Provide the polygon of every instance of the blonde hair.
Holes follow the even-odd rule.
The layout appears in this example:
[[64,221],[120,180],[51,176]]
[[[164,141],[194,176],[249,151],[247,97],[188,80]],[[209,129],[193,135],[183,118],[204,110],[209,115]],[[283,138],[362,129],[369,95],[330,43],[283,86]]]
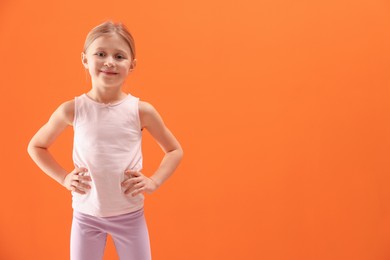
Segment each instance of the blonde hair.
[[109,35],[115,33],[120,36],[125,40],[128,45],[130,49],[132,60],[134,60],[136,56],[134,39],[130,32],[128,30],[126,26],[121,23],[115,23],[111,21],[106,21],[92,29],[88,34],[84,45],[83,51],[85,54],[88,48],[92,43],[95,40],[99,37],[105,35]]

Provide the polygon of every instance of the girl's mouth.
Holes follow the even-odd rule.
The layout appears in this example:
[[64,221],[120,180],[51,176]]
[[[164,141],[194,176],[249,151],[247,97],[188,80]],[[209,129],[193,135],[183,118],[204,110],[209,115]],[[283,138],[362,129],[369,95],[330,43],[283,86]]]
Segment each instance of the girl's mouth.
[[119,73],[107,71],[100,71],[103,73],[109,75],[115,75]]

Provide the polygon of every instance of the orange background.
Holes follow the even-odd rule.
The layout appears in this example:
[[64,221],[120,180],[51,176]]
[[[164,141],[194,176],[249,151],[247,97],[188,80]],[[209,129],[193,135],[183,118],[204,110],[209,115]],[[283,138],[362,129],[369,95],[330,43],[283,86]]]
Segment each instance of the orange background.
[[[338,0],[324,1],[251,0],[235,1],[117,1],[52,1],[2,0],[0,4],[1,117],[2,121],[1,149],[2,171],[0,198],[0,259],[69,259],[69,242],[72,212],[70,193],[38,169],[27,154],[27,145],[31,137],[46,121],[59,104],[90,90],[79,58],[88,30],[107,19],[125,22],[136,39],[138,66],[127,82],[125,90],[154,105],[183,146],[185,153],[183,161],[175,174],[155,194],[147,195],[145,208],[151,239],[153,260],[261,259],[274,260],[338,259],[371,260],[390,259],[390,179],[389,175],[390,129],[389,99],[390,69],[390,5],[388,1],[373,0],[357,1]],[[69,127],[50,150],[68,171],[73,170],[71,157],[73,130]],[[163,154],[147,131],[144,135],[144,173],[148,175],[158,166]],[[104,259],[118,259],[113,244],[109,239]]]

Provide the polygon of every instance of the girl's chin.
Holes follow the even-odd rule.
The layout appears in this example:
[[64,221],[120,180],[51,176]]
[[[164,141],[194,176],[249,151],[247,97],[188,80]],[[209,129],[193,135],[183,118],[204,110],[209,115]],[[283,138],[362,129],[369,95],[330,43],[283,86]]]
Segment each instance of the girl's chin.
[[105,87],[117,87],[118,85],[121,86],[124,82],[125,81],[115,80],[99,79],[100,80],[93,81],[91,82],[95,82],[98,85]]
[[98,81],[94,81],[96,82],[92,82],[92,86],[94,87],[107,89],[120,88],[123,84],[123,82],[110,82]]

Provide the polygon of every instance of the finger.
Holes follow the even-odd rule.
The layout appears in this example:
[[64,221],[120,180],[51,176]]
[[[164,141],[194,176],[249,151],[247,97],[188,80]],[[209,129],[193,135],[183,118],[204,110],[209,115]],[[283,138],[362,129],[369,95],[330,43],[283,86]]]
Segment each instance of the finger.
[[140,183],[140,184],[133,185],[129,187],[125,190],[125,194],[128,194],[134,192],[136,190],[144,187],[144,184]]
[[129,171],[129,172],[132,178],[133,177],[138,177],[142,175],[141,172],[132,170]]
[[80,176],[80,179],[78,180],[87,181],[92,181],[92,178],[89,176]]
[[87,184],[81,183],[79,183],[77,187],[79,189],[87,191],[87,190],[91,189],[91,186]]
[[91,177],[89,176],[75,175],[74,174],[72,178],[73,180],[84,181],[92,181]]
[[132,188],[133,186],[132,182],[129,181],[131,180],[126,180],[122,182],[121,185],[124,190],[125,194],[126,192],[126,191]]
[[145,188],[144,186],[143,188],[141,188],[132,193],[133,198],[135,196],[136,196],[141,193],[144,192]]
[[128,178],[138,177],[139,175],[140,174],[136,171],[132,170],[127,170],[126,169],[125,174]]
[[126,172],[125,173],[131,174],[132,173],[136,173],[137,171],[136,170],[128,169],[124,171]]
[[80,167],[82,168],[76,168],[75,171],[76,174],[81,175],[84,173],[88,172],[88,169],[84,167]]
[[121,185],[124,186],[132,186],[142,181],[142,178],[130,178],[132,179],[128,179],[124,181],[123,181]]
[[138,183],[143,182],[144,179],[141,177],[135,177],[130,180],[133,184],[137,184]]
[[128,171],[124,171],[126,172],[124,173],[126,177],[130,178],[131,176],[132,178],[131,172],[127,170]]
[[71,183],[71,187],[77,189],[84,191],[88,191],[91,187],[90,185],[78,182],[79,181],[72,181]]
[[132,187],[137,190],[138,189],[142,188],[146,185],[142,182],[141,182],[137,184]]
[[126,189],[124,193],[127,194],[131,193],[140,188],[142,188],[142,186],[137,186],[139,187],[131,186],[133,187],[128,187],[130,188]]
[[126,189],[124,193],[127,195],[128,194],[134,191],[135,190],[134,187],[129,187],[131,188]]
[[74,191],[80,194],[86,194],[86,192],[78,189],[77,189]]
[[87,193],[83,191],[76,188],[77,187],[71,186],[71,190],[72,192],[76,192],[81,194],[85,194]]

